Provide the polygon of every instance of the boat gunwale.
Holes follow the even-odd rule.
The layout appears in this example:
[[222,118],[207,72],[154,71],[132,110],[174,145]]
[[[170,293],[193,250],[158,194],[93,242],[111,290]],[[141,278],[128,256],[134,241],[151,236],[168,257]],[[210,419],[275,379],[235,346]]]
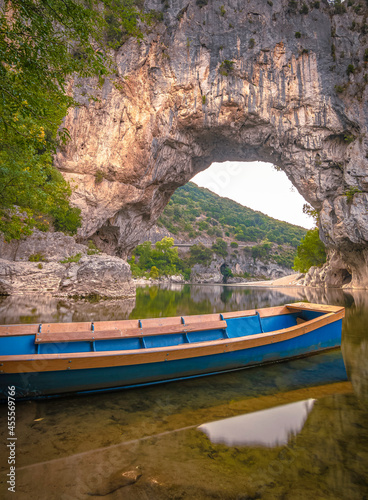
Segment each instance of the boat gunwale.
[[[346,315],[343,307],[337,308],[333,306],[335,311],[294,326],[279,330],[239,337],[222,339],[169,346],[129,350],[63,353],[12,355],[0,356],[1,368],[2,373],[17,373],[58,371],[94,368],[105,368],[117,366],[137,365],[144,363],[151,363],[219,354],[272,344],[298,337],[342,319]],[[293,303],[292,308],[298,308]]]

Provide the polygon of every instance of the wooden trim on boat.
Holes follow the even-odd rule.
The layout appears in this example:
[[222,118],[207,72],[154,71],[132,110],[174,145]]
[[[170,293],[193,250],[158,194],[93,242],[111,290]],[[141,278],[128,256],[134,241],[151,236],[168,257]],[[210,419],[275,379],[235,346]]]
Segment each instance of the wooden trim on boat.
[[123,330],[114,330],[79,332],[70,332],[40,333],[36,335],[35,344],[67,342],[88,341],[100,340],[117,339],[136,337],[154,336],[161,335],[168,335],[178,333],[186,333],[196,331],[206,331],[220,329],[226,329],[227,325],[226,321],[216,321],[175,325],[163,326],[152,328],[134,328]]
[[295,338],[344,318],[344,307],[336,312],[332,312],[299,325],[267,333],[258,334],[235,338],[178,345],[174,346],[120,351],[108,351],[77,353],[64,353],[21,355],[6,355],[0,357],[0,370],[4,373],[17,373],[57,371],[79,369],[102,368],[152,363],[219,354],[272,344]]
[[307,310],[311,311],[327,313],[334,312],[338,312],[345,309],[343,308],[345,307],[328,305],[315,304],[311,303],[300,302],[298,303],[286,304],[285,307],[290,310]]

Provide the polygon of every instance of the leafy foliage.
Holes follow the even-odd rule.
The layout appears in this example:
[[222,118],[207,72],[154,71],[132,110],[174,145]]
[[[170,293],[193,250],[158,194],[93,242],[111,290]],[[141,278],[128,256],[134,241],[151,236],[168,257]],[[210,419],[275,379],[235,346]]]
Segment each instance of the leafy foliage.
[[319,212],[310,205],[306,203],[306,204],[303,205],[303,213],[313,218],[314,221],[317,226],[319,219]]
[[265,241],[261,243],[263,244],[257,245],[252,247],[251,253],[254,260],[254,261],[257,259],[261,260],[266,261],[269,259],[269,254],[272,247],[272,243],[268,241]]
[[212,248],[213,251],[218,255],[225,258],[228,254],[227,246],[226,242],[222,239],[221,238],[217,238],[215,243],[213,243]]
[[137,246],[134,251],[131,259],[128,261],[131,267],[132,273],[134,277],[149,276],[152,278],[157,278],[161,276],[169,276],[181,273],[187,281],[189,280],[191,272],[191,267],[196,264],[207,265],[211,263],[213,257],[213,253],[211,249],[207,248],[202,244],[194,245],[190,248],[189,255],[182,259],[178,256],[178,248],[173,246],[174,242],[173,238],[165,237],[153,246],[151,242],[147,241]]
[[151,270],[150,271],[150,277],[154,279],[157,279],[159,276],[159,271],[157,267],[156,266],[152,266]]
[[227,283],[228,278],[230,278],[234,276],[232,272],[230,267],[226,264],[225,263],[220,267],[220,271],[223,277],[223,283]]
[[78,263],[82,257],[82,255],[81,253],[77,253],[77,254],[68,258],[66,258],[60,261],[60,263],[64,264],[69,263]]
[[220,74],[224,76],[228,76],[228,74],[232,72],[234,68],[234,62],[229,60],[224,60],[221,64],[219,68]]
[[209,265],[212,260],[213,255],[213,251],[202,244],[200,243],[201,244],[196,244],[191,247],[190,250],[189,263],[192,265],[196,264]]
[[79,105],[66,90],[71,74],[83,77],[102,77],[111,71],[110,61],[104,54],[104,45],[115,46],[118,40],[109,38],[109,16],[113,13],[115,21],[126,33],[137,34],[137,10],[132,0],[89,0],[82,2],[71,0],[5,0],[0,7],[0,163],[0,230],[8,240],[30,234],[35,226],[46,231],[52,222],[58,230],[74,233],[80,225],[80,217],[77,210],[71,208],[68,201],[71,194],[70,186],[52,165],[52,158],[57,146],[66,142],[68,138],[68,130],[59,127],[69,107]]
[[349,77],[349,75],[354,73],[355,72],[355,68],[353,64],[349,64],[346,71],[346,73]]
[[362,193],[362,191],[358,188],[354,186],[355,187],[350,187],[349,189],[345,191],[344,195],[347,197],[347,203],[350,204],[353,202],[354,196],[356,194]]
[[92,240],[89,240],[88,242],[88,246],[87,255],[96,255],[101,253],[100,251]]
[[151,277],[167,276],[176,274],[178,272],[184,271],[183,262],[179,259],[178,248],[173,246],[174,242],[173,238],[164,237],[164,238],[153,246],[151,242],[147,241],[137,246],[134,251],[132,258],[129,262],[134,276],[141,276],[149,272]]
[[30,263],[31,262],[37,262],[44,261],[46,260],[44,255],[41,253],[37,253],[35,254],[31,254],[28,259]]
[[319,237],[319,232],[318,228],[314,228],[308,232],[297,249],[297,255],[295,259],[293,269],[304,273],[308,271],[312,266],[319,266],[323,265],[326,261],[326,254],[325,247],[323,243]]

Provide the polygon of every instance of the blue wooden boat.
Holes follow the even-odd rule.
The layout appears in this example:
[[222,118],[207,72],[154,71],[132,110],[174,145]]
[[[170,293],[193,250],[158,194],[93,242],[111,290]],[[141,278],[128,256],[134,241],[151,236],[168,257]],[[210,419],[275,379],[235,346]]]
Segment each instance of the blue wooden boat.
[[87,323],[55,323],[35,325],[0,325],[0,392],[2,398],[6,398],[9,386],[15,386],[16,398],[31,398],[55,396],[78,392],[95,392],[147,385],[201,376],[250,367],[308,355],[339,346],[341,342],[342,319],[344,315],[344,307],[303,303],[296,303],[283,306],[256,310],[194,316]]

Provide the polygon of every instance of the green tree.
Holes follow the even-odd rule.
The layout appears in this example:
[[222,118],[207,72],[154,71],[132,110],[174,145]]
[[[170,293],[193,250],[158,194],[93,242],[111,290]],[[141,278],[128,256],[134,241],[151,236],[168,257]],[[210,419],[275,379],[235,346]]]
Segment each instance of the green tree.
[[204,264],[202,265],[210,264],[212,260],[213,255],[213,251],[210,249],[204,246],[204,245],[200,243],[194,245],[190,247],[190,255],[189,260],[191,265],[198,264]]
[[[136,247],[133,253],[133,256],[138,256],[139,258],[139,266],[140,268],[145,270],[149,269],[153,266],[152,251],[152,246],[150,241],[145,241],[145,242],[141,244]],[[137,264],[136,260],[135,259],[135,264]]]
[[319,218],[319,212],[310,205],[306,203],[306,204],[303,205],[303,213],[313,218],[315,224],[318,224]]
[[152,259],[155,265],[157,266],[161,273],[168,275],[175,274],[176,272],[176,266],[179,262],[178,249],[177,247],[173,247],[174,243],[174,238],[165,237],[160,241],[155,244],[155,249],[152,250]]
[[323,243],[319,237],[319,228],[315,228],[307,232],[306,236],[302,239],[300,244],[297,249],[297,256],[295,257],[293,269],[297,271],[305,273],[313,266],[319,266],[323,265],[326,261],[326,254],[325,247]]
[[143,271],[151,270],[155,267],[158,270],[159,274],[166,275],[171,275],[177,273],[177,266],[184,270],[186,269],[183,263],[180,261],[177,247],[173,247],[174,243],[174,239],[172,238],[164,237],[161,241],[157,242],[153,248],[150,241],[147,241],[137,246],[133,253],[133,257],[137,256],[139,259],[138,264],[136,259],[130,261],[131,267],[133,272],[133,267],[136,273],[136,269],[134,266],[138,266]]
[[74,233],[80,224],[79,212],[69,206],[70,186],[52,165],[52,159],[57,147],[68,139],[68,131],[60,126],[69,107],[79,105],[67,90],[71,75],[86,77],[98,77],[100,84],[112,68],[104,50],[104,45],[116,46],[116,40],[109,42],[106,38],[111,25],[110,20],[112,12],[117,25],[125,33],[137,34],[137,10],[131,0],[89,0],[82,2],[71,0],[4,0],[0,7],[0,205],[0,230],[8,240],[30,234],[35,226],[45,231],[52,221],[58,229]]
[[257,258],[261,260],[268,261],[270,256],[270,252],[272,248],[272,244],[270,241],[266,240],[259,245],[253,246],[252,249],[251,253],[254,260],[254,262]]
[[136,261],[136,256],[134,255],[132,255],[131,259],[127,260],[130,265],[133,277],[142,277],[145,273],[145,271],[140,268],[139,265],[136,264],[135,259]]
[[233,277],[233,274],[230,267],[225,263],[220,267],[220,271],[223,277],[223,283],[227,283],[228,278]]
[[213,243],[212,248],[212,249],[218,256],[225,257],[228,255],[227,244],[223,239],[219,238],[217,238],[215,243]]
[[156,266],[152,266],[151,270],[150,271],[150,277],[154,279],[157,279],[159,276],[159,271],[157,267]]

